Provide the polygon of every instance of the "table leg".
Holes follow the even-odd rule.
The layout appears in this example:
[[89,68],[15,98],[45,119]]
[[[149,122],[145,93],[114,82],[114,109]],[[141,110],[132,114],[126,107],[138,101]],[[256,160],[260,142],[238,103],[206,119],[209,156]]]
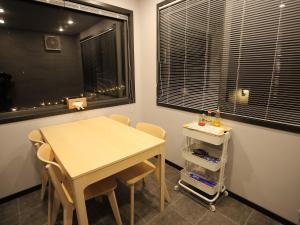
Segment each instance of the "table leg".
[[86,207],[84,193],[84,188],[78,181],[78,183],[74,181],[73,186],[73,191],[74,202],[76,210],[77,217],[78,223],[80,225],[88,225],[88,221]]
[[162,212],[164,209],[164,200],[165,200],[164,196],[165,180],[165,157],[164,153],[160,153],[162,154],[158,155],[159,167],[159,173],[160,193],[160,211]]
[[[166,182],[164,180],[164,190],[165,200],[170,203],[171,199],[167,188]],[[159,184],[160,181],[159,170],[157,169],[154,174]],[[159,160],[156,160],[155,166],[157,167],[155,168],[159,168],[160,166],[160,164]]]

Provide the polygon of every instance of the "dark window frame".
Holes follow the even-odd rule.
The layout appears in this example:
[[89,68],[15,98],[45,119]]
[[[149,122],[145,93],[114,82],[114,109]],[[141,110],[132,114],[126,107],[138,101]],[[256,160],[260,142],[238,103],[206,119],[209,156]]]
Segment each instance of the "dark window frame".
[[[129,56],[127,60],[130,68],[128,68],[128,75],[126,78],[127,82],[126,85],[126,89],[130,90],[130,94],[126,97],[114,99],[107,100],[103,100],[88,102],[88,107],[83,111],[109,107],[135,103],[135,79],[134,46],[133,11],[119,7],[100,2],[95,5],[95,1],[89,0],[68,0],[71,2],[104,10],[120,14],[126,15],[128,18],[128,45]],[[75,109],[71,110],[67,109],[66,105],[58,105],[49,107],[13,112],[6,112],[0,113],[0,124],[2,124],[14,122],[34,119],[52,116],[65,114],[79,112],[81,112]],[[27,0],[35,2],[37,0]]]
[[[156,45],[157,53],[156,70],[157,68],[156,77],[157,82],[156,91],[156,102],[157,106],[158,106],[175,109],[178,110],[185,111],[193,113],[206,113],[206,111],[198,110],[194,109],[190,109],[180,106],[170,105],[159,102],[158,98],[159,94],[159,90],[160,76],[160,28],[159,23],[160,25],[159,16],[159,8],[176,1],[178,0],[166,0],[156,5],[158,6],[157,7],[156,12],[156,22],[157,28],[156,26],[157,34],[157,40]],[[221,113],[222,118],[240,122],[247,123],[260,126],[281,130],[298,133],[300,133],[300,127],[295,126],[286,124],[282,124],[275,122],[271,121],[267,121],[256,118],[247,117],[239,115],[235,115],[226,113]]]

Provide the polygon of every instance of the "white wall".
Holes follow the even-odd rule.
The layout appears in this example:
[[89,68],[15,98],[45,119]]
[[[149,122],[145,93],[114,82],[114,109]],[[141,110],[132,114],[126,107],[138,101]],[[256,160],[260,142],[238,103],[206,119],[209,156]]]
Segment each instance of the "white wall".
[[[283,131],[271,129],[253,125],[226,120],[225,123],[233,127],[233,133],[229,148],[229,160],[227,170],[227,185],[229,190],[291,221],[297,223],[298,215],[297,211],[300,207],[300,135]],[[167,133],[167,159],[179,165],[183,166],[183,161],[180,152],[185,143],[185,139],[182,135],[182,124],[191,121],[196,118],[196,114],[156,106],[156,4],[161,0],[141,0],[139,6],[140,12],[143,16],[140,26],[141,39],[144,43],[143,48],[141,65],[143,77],[142,83],[144,92],[143,96],[143,119],[160,125],[166,129]]]
[[129,116],[133,122],[133,124],[141,120],[141,91],[140,54],[140,41],[138,29],[139,25],[139,19],[137,11],[137,0],[129,0],[125,1],[121,0],[100,0],[103,2],[114,5],[134,11],[134,28],[135,62],[135,76],[136,98],[136,103],[134,104],[120,106],[93,110],[74,113],[43,118],[7,124],[0,124],[0,178],[1,182],[0,189],[0,199],[4,197],[29,188],[34,186],[40,183],[39,175],[37,172],[37,167],[34,152],[30,143],[27,139],[28,133],[32,130],[51,125],[93,117],[104,115],[108,115],[112,113],[121,113]]
[[[184,138],[181,133],[182,124],[196,118],[195,114],[155,106],[156,94],[156,4],[159,0],[102,0],[102,2],[133,10],[134,14],[135,51],[136,93],[136,104],[94,110],[83,112],[0,125],[0,178],[1,182],[0,189],[0,198],[36,185],[39,181],[38,175],[35,168],[33,152],[30,144],[27,140],[27,135],[31,130],[49,125],[109,114],[115,112],[126,114],[135,122],[143,120],[159,124],[167,130],[167,159],[179,165],[184,165],[179,151],[184,146]],[[227,170],[227,187],[233,192],[274,212],[291,221],[297,222],[297,211],[300,206],[300,181],[299,177],[300,167],[300,136],[296,134],[256,126],[232,121],[224,121],[233,128],[233,135],[229,150],[230,157]]]

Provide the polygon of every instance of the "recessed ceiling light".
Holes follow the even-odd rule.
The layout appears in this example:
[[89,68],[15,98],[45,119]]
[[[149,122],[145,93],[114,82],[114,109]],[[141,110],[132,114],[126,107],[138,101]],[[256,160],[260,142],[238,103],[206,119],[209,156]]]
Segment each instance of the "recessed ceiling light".
[[4,19],[0,19],[0,24],[4,24],[5,23]]
[[4,9],[2,8],[0,8],[0,13],[4,13]]
[[74,22],[72,19],[70,19],[66,22],[71,25],[75,23]]
[[61,26],[59,29],[60,32],[63,32],[64,30]]
[[285,7],[285,4],[280,4],[279,7],[281,8]]

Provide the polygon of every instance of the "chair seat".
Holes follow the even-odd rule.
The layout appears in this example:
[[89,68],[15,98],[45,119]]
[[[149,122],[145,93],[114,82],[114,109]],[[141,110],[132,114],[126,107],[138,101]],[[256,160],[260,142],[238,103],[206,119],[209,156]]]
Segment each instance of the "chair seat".
[[[84,190],[85,200],[88,200],[92,198],[100,196],[113,191],[116,189],[117,185],[116,181],[113,177],[109,177],[104,179],[90,185]],[[66,183],[61,185],[69,202],[73,204],[72,193],[70,185],[67,184],[69,183]]]
[[139,181],[146,177],[148,175],[155,171],[156,168],[154,164],[153,164],[147,160],[145,160],[145,161],[133,166],[126,169],[118,173],[116,176],[118,178],[130,185],[134,184]]
[[85,190],[85,199],[88,200],[95,197],[105,194],[109,192],[114,191],[115,188],[116,190],[117,184],[114,178],[112,177],[108,177],[108,178],[101,180],[95,183],[88,186]]

